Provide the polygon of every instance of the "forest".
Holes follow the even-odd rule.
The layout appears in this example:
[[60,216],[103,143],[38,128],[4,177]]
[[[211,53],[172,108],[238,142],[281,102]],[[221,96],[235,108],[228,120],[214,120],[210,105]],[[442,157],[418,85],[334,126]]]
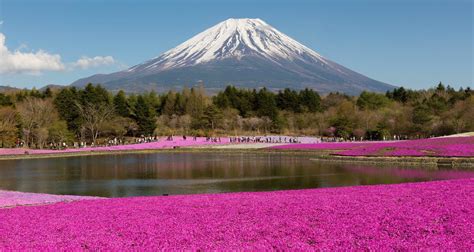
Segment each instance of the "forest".
[[240,89],[229,85],[222,91],[213,95],[208,95],[203,87],[185,88],[179,92],[171,91],[160,94],[153,92],[138,94],[127,94],[122,91],[111,93],[99,85],[88,84],[84,89],[69,87],[58,89],[7,91],[0,94],[0,147],[26,146],[32,148],[57,148],[79,142],[94,143],[98,145],[104,144],[111,139],[120,139],[125,142],[132,138],[150,136],[189,135],[199,136],[264,135],[273,134],[316,136],[349,140],[409,139],[452,134],[474,130],[474,92],[469,88],[456,90],[440,83],[434,87],[424,90],[411,90],[400,87],[386,93],[363,92],[358,96],[350,96],[340,93],[330,93],[322,96],[312,89],[296,90],[287,89],[274,92],[266,89]]

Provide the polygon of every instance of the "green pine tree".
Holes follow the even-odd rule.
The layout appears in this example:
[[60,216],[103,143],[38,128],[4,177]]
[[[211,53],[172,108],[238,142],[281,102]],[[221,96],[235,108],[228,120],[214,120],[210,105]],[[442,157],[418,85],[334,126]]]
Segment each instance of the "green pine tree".
[[156,127],[156,121],[155,116],[156,114],[150,102],[141,95],[137,97],[137,101],[135,107],[135,119],[138,126],[138,133],[145,136],[153,134],[154,131]]

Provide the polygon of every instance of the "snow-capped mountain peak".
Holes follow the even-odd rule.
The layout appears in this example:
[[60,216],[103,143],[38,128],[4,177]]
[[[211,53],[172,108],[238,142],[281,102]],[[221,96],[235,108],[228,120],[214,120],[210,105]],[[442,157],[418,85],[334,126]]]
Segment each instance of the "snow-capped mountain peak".
[[322,62],[326,62],[324,58],[317,53],[277,30],[260,19],[254,19],[246,18],[236,19],[232,18],[221,22],[214,26],[196,35],[178,46],[151,60],[139,65],[132,67],[127,71],[159,71],[179,67],[190,66],[215,60],[230,58],[234,58],[239,59],[244,56],[259,56],[277,62],[281,60],[293,60],[298,59],[303,61]]
[[71,85],[82,86],[88,83],[100,83],[112,90],[121,90],[136,92],[151,90],[157,90],[161,91],[180,88],[198,83],[203,83],[208,90],[220,90],[230,84],[241,87],[250,88],[266,87],[273,90],[283,89],[288,87],[297,89],[312,88],[324,93],[336,91],[352,94],[357,94],[364,90],[379,91],[384,92],[393,88],[393,86],[371,79],[323,57],[314,51],[279,31],[260,19],[227,19],[207,29],[174,48],[157,57],[123,71],[101,75],[96,75],[78,80]]

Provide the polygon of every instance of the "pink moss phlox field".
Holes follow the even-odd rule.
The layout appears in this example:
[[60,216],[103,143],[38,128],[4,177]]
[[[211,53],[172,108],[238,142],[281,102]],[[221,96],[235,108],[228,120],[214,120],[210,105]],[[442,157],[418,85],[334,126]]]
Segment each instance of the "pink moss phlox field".
[[270,147],[268,148],[275,149],[304,149],[325,150],[339,150],[360,147],[367,145],[367,142],[324,142],[322,143],[317,143],[309,144],[305,143],[291,144],[275,146]]
[[87,200],[41,206],[0,209],[0,250],[76,250],[80,249],[97,250],[154,250],[158,249],[225,250],[370,250],[378,251],[393,250],[447,250],[470,251],[474,250],[474,179],[464,179],[432,182],[287,191],[174,196],[121,198],[98,200]]
[[465,170],[454,170],[450,169],[442,170],[437,170],[434,173],[432,169],[415,169],[411,168],[391,167],[380,167],[368,166],[351,164],[349,165],[344,165],[344,169],[355,173],[382,176],[389,174],[393,176],[394,175],[401,178],[416,179],[430,178],[434,180],[461,179],[474,178],[474,170],[467,169]]
[[270,148],[275,149],[309,149],[332,150],[343,150],[334,153],[338,155],[349,156],[428,156],[451,157],[474,157],[474,137],[448,137],[446,138],[435,138],[415,140],[397,141],[373,142],[328,143],[316,144],[300,144],[276,146]]
[[196,146],[218,144],[222,144],[229,143],[229,138],[221,138],[221,142],[216,142],[206,141],[206,138],[202,137],[198,137],[196,141],[191,137],[188,137],[187,140],[184,140],[180,137],[175,137],[174,141],[169,141],[162,139],[156,142],[133,144],[121,145],[105,147],[89,147],[77,149],[54,150],[42,149],[30,149],[18,148],[4,149],[0,148],[0,155],[21,155],[25,153],[26,150],[30,154],[46,154],[65,153],[98,151],[116,151],[139,150],[164,149],[170,149],[176,147],[183,147]]
[[55,195],[35,193],[28,193],[12,191],[6,191],[0,190],[0,208],[19,206],[26,205],[38,205],[54,203],[59,202],[81,200],[98,198],[96,197],[75,196],[63,195]]

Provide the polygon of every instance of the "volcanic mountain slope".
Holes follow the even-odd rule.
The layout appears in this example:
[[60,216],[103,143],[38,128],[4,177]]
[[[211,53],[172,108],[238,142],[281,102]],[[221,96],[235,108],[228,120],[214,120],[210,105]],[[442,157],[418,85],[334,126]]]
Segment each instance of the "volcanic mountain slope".
[[383,92],[394,88],[394,86],[371,79],[329,60],[272,27],[260,19],[228,19],[200,33],[183,43],[157,57],[123,71],[107,74],[96,75],[76,81],[71,85],[78,86],[83,86],[88,83],[100,83],[110,90],[117,90],[121,89],[131,92],[139,92],[149,90],[155,90],[164,91],[170,89],[179,89],[185,86],[191,86],[201,82],[209,89],[221,89],[230,84],[240,87],[253,88],[266,87],[270,89],[280,89],[288,87],[293,89],[312,88],[323,93],[334,91],[344,92],[350,94],[357,94],[364,90]]

